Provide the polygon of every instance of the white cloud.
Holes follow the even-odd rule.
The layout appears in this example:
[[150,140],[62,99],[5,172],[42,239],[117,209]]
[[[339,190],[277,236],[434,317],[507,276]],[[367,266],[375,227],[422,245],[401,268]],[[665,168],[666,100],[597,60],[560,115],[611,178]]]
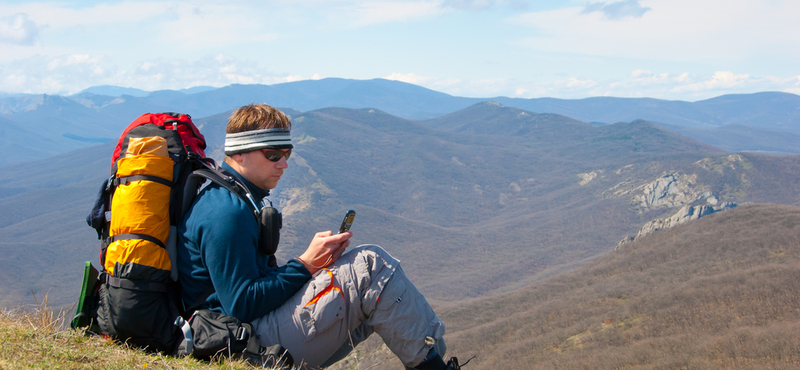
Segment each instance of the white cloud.
[[729,71],[718,71],[706,81],[679,86],[674,88],[673,91],[677,92],[690,91],[698,91],[725,88],[732,88],[740,86],[748,82],[750,78],[749,74],[737,75]]
[[0,5],[0,14],[12,12],[21,12],[26,14],[37,23],[57,29],[62,27],[83,26],[99,24],[109,24],[132,23],[165,14],[173,3],[161,1],[125,1],[108,4],[98,4],[93,6],[76,8],[69,7],[67,3],[43,2],[35,1],[14,5],[10,4]]
[[393,73],[388,76],[382,77],[386,79],[400,81],[425,87],[434,90],[457,96],[488,97],[502,95],[509,95],[515,92],[517,88],[513,88],[508,80],[504,78],[500,78],[476,80],[465,80],[454,78],[450,78],[423,76],[418,75],[414,73]]
[[214,47],[236,42],[247,42],[253,44],[258,42],[273,41],[279,37],[275,34],[263,31],[265,22],[261,17],[253,15],[248,9],[227,3],[223,5],[211,4],[175,3],[169,11],[175,15],[157,26],[169,31],[160,33],[160,38],[169,43],[179,43],[192,47]]
[[[279,74],[267,72],[254,61],[241,59],[222,54],[208,55],[195,60],[172,58],[142,60],[130,69],[122,69],[106,57],[86,54],[72,54],[53,57],[38,56],[0,64],[0,84],[6,92],[72,94],[91,86],[110,85],[139,88],[145,90],[179,89],[202,85],[221,87],[232,84],[271,84],[321,78],[319,74],[308,76],[296,74]],[[705,76],[638,69],[619,80],[599,80],[591,78],[571,77],[550,81],[529,82],[499,78],[471,80],[434,76],[425,76],[414,73],[392,73],[384,78],[415,84],[456,96],[464,96],[490,98],[494,96],[580,98],[591,96],[647,97],[683,100],[700,100],[728,93],[748,93],[767,90],[800,93],[800,75],[786,78],[740,74],[729,71],[721,71]]]
[[[550,82],[520,83],[514,92],[517,96],[527,98],[545,97],[574,98],[583,98],[593,96],[648,97],[663,99],[691,101],[706,99],[726,94],[743,93],[752,93],[762,91],[779,91],[800,94],[800,75],[786,78],[767,76],[753,76],[746,74],[738,74],[728,71],[719,71],[710,75],[699,75],[693,76],[686,72],[678,74],[637,70],[628,77],[623,79],[602,81],[588,80],[573,77]],[[488,96],[486,93],[472,96]]]
[[513,8],[520,9],[527,7],[527,4],[521,0],[443,0],[442,7],[451,8],[462,10],[482,10],[492,8],[498,5],[502,5],[507,4]]
[[[13,10],[24,11],[30,24],[43,24],[53,31],[62,32],[69,30],[85,30],[93,26],[114,27],[114,31],[136,26],[141,37],[148,38],[155,34],[164,43],[180,43],[181,47],[206,47],[221,46],[235,42],[273,41],[278,36],[263,29],[271,23],[264,22],[263,13],[269,13],[259,4],[255,11],[247,4],[236,2],[217,3],[200,1],[193,2],[176,0],[177,1],[124,1],[79,8],[70,7],[67,3],[52,3],[36,2],[19,5],[14,7],[0,5],[0,14]],[[0,36],[2,36],[3,25],[9,22],[0,20]]]
[[591,80],[581,80],[577,78],[568,78],[570,79],[557,81],[554,84],[555,86],[571,88],[590,88],[596,86],[598,82]]
[[[483,10],[493,8],[500,5],[507,5],[514,9],[523,9],[527,7],[525,0],[409,0],[391,1],[374,0],[370,1],[342,1],[338,3],[345,3],[326,10],[331,23],[343,24],[349,27],[361,27],[384,23],[420,21],[428,19],[455,11],[468,10]],[[320,2],[320,6],[326,2]]]
[[800,76],[795,76],[790,79],[791,86],[787,87],[783,90],[785,92],[792,93],[800,95]]
[[[800,38],[795,36],[800,33],[800,2],[793,0],[776,0],[765,2],[757,2],[746,0],[672,0],[668,1],[642,0],[637,3],[640,7],[652,9],[640,17],[621,17],[625,12],[622,6],[617,13],[607,13],[601,10],[609,6],[604,3],[583,8],[577,7],[527,13],[507,19],[510,23],[532,28],[533,32],[518,39],[518,44],[541,51],[550,51],[651,60],[719,63],[765,55],[768,50],[773,58],[780,56],[800,60]],[[610,16],[618,17],[612,22],[607,21]]]
[[426,77],[417,75],[413,73],[409,73],[405,74],[401,73],[393,73],[388,76],[382,77],[386,79],[398,81],[419,85],[425,85],[434,80],[434,77]]
[[38,25],[33,21],[29,19],[27,14],[22,13],[18,13],[13,15],[0,18],[0,43],[3,43],[19,45],[32,45],[38,39],[40,31],[42,27]]
[[630,17],[635,18],[639,18],[652,9],[648,7],[643,7],[638,0],[625,0],[607,4],[603,2],[599,2],[587,4],[581,14],[587,14],[595,12],[602,13],[606,19],[613,20],[618,20]]
[[[391,22],[420,20],[442,14],[447,11],[440,6],[439,1],[421,1],[391,2],[369,1],[371,2],[359,3],[345,10],[345,13],[352,14],[356,18],[348,24],[352,27],[361,27],[374,24]],[[337,17],[343,16],[345,14],[339,13]]]
[[433,90],[445,92],[452,94],[458,94],[470,83],[466,83],[460,79],[435,77],[421,76],[414,73],[396,73],[396,72],[382,78],[385,79],[399,81],[425,87]]
[[86,55],[65,55],[54,58],[38,56],[12,62],[0,68],[0,78],[1,84],[6,91],[26,93],[61,93],[69,91],[71,86],[84,85],[88,81],[104,81],[110,73],[99,64],[103,63],[102,58],[92,58]]
[[659,84],[670,83],[670,73],[665,73],[653,74],[652,72],[647,74],[634,75],[633,82],[639,84]]
[[705,99],[729,93],[751,93],[759,91],[781,91],[793,93],[800,93],[800,75],[789,78],[765,77],[755,77],[745,74],[737,74],[727,71],[722,71],[706,76],[692,76],[687,72],[679,73],[657,72],[640,69],[631,72],[630,76],[622,79],[601,81],[594,79],[572,77],[549,81],[524,82],[517,80],[512,81],[504,78],[477,80],[448,79],[409,73],[394,73],[383,78],[411,83],[456,96],[462,96],[488,98],[496,96],[512,96],[522,98],[555,97],[568,99],[583,98],[593,96],[643,97],[689,101]]
[[675,81],[680,82],[685,82],[690,81],[689,73],[688,72],[684,72],[684,73],[674,78]]
[[86,55],[66,55],[54,57],[37,56],[14,61],[0,65],[0,85],[5,92],[73,94],[91,86],[108,85],[137,88],[149,91],[168,89],[179,90],[187,87],[204,85],[220,87],[232,84],[271,84],[308,79],[305,76],[267,73],[254,62],[219,54],[206,56],[194,61],[189,61],[177,58],[164,58],[141,61],[130,69],[123,69],[115,65],[107,57]]
[[771,90],[796,92],[800,87],[796,66],[800,61],[800,3],[796,0],[668,0],[605,0],[528,2],[529,8],[553,9],[504,18],[526,4],[524,0],[283,0],[222,2],[211,0],[131,0],[83,2],[70,0],[55,2],[0,1],[0,89],[15,92],[75,92],[92,85],[109,84],[153,90],[202,85],[222,86],[234,83],[274,83],[328,77],[367,79],[381,76],[460,96],[487,97],[498,96],[579,98],[596,95],[647,96],[676,99],[706,98],[721,94]]
[[305,16],[317,14],[328,20],[327,27],[341,28],[339,27],[356,28],[391,23],[424,21],[442,15],[458,11],[487,10],[502,6],[517,11],[529,8],[526,0],[373,0],[367,1],[345,0],[300,0],[295,2],[279,1],[283,5],[293,5],[302,4],[307,11]]

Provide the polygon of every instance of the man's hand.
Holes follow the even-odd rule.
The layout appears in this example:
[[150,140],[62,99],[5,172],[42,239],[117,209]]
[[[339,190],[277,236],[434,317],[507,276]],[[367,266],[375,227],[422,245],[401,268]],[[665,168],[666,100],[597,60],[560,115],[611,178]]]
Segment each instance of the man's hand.
[[349,240],[352,236],[352,232],[347,232],[339,234],[334,234],[330,231],[325,231],[314,234],[315,235],[306,251],[297,259],[304,264],[307,269],[313,274],[320,269],[328,266],[332,264],[337,260],[350,244]]

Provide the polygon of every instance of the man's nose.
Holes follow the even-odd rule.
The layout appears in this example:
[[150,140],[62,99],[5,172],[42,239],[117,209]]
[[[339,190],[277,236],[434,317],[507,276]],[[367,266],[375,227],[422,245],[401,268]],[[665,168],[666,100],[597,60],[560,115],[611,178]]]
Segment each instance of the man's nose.
[[288,161],[287,161],[285,156],[282,156],[278,162],[277,163],[276,167],[279,168],[288,168]]

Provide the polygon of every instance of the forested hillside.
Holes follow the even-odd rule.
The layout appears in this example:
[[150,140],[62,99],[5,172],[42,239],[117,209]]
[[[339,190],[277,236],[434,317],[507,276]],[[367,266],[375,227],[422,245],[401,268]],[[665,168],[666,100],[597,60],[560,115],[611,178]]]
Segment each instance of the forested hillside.
[[772,369],[797,369],[800,364],[800,207],[764,204],[746,206],[709,216],[682,226],[654,233],[572,271],[509,293],[439,308],[448,328],[448,342],[453,354],[478,357],[474,361],[477,369]]

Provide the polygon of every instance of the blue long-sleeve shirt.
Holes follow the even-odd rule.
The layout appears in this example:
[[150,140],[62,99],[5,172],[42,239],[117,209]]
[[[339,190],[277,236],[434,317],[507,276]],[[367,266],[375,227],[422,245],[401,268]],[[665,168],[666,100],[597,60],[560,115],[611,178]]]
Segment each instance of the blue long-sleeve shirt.
[[[276,268],[268,266],[268,256],[258,252],[258,223],[250,207],[240,198],[223,187],[212,183],[200,192],[196,200],[178,227],[178,262],[179,280],[182,286],[182,298],[185,305],[192,305],[209,291],[213,284],[215,292],[207,298],[202,306],[235,317],[244,322],[250,322],[274,310],[300,289],[312,276],[300,261],[291,258],[285,265]],[[247,185],[256,201],[270,194],[245,179],[224,162],[222,167],[238,177]]]

